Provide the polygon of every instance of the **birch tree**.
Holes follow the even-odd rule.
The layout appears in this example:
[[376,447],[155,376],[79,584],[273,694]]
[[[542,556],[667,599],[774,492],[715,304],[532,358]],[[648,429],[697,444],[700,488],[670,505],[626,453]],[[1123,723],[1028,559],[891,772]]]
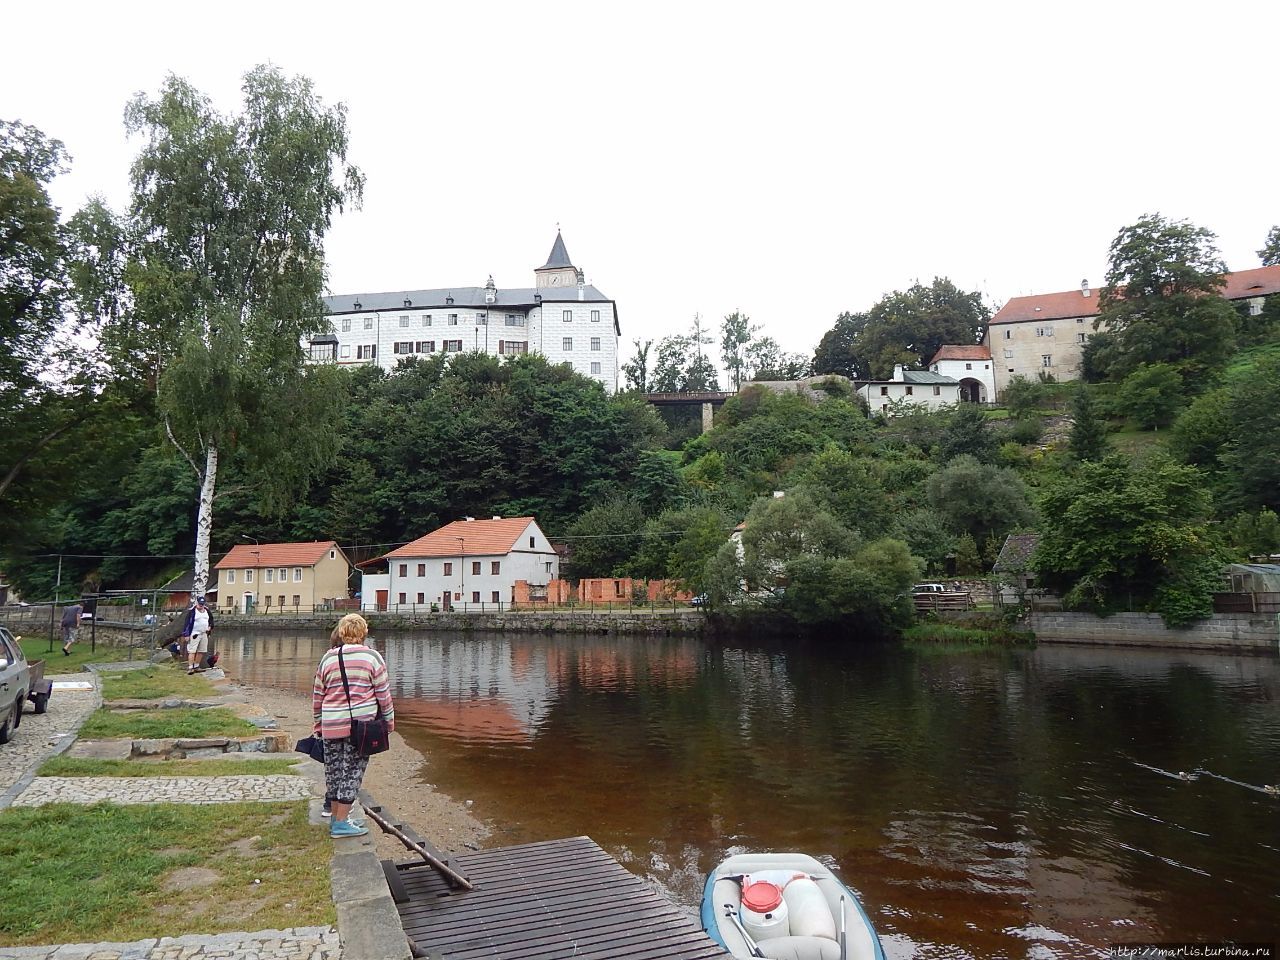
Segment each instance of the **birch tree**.
[[306,365],[302,343],[328,327],[321,298],[325,280],[323,239],[335,211],[360,200],[364,178],[347,160],[348,136],[345,107],[324,105],[306,78],[287,78],[274,67],[257,67],[243,78],[241,112],[226,116],[185,80],[170,75],[155,97],[139,94],[126,109],[126,129],[144,141],[131,170],[132,199],[125,220],[131,311],[104,322],[106,342],[136,346],[135,365],[155,372],[156,405],[164,433],[199,479],[194,565],[196,592],[207,589],[215,500],[232,491],[218,489],[220,464],[235,455],[245,484],[266,512],[280,511],[301,494],[338,448],[339,381],[333,368]]

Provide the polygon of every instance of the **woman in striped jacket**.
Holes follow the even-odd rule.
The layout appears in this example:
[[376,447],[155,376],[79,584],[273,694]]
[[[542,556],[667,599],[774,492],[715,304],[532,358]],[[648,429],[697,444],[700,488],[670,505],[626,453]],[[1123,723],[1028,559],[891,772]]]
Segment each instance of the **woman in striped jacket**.
[[[350,811],[359,791],[368,760],[356,752],[351,736],[352,719],[373,719],[380,711],[390,729],[394,729],[394,712],[385,662],[378,652],[364,644],[369,629],[364,617],[350,613],[341,619],[335,632],[336,639],[319,664],[313,686],[313,716],[315,733],[323,738],[324,745],[327,797],[331,801],[332,817],[329,834],[334,837],[352,837],[368,833],[363,821],[350,819]],[[343,666],[346,674],[346,686],[343,681]]]

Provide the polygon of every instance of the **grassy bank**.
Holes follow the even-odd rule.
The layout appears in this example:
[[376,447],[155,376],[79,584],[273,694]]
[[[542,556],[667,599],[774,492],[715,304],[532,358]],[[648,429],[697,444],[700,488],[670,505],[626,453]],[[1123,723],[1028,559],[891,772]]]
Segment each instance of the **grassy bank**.
[[[20,644],[28,661],[47,660],[46,674],[80,672],[86,663],[111,662],[127,660],[129,653],[127,648],[99,646],[95,653],[87,642],[79,641],[73,645],[71,654],[64,656],[61,650],[61,644],[55,641],[50,652],[50,642],[47,637],[33,636],[20,636]],[[134,651],[136,659],[139,655],[139,651]]]
[[219,736],[238,737],[252,735],[259,732],[257,727],[238,717],[227,708],[146,710],[116,713],[104,708],[90,715],[81,728],[78,737],[83,740],[125,738],[137,739],[192,738]]
[[174,760],[148,760],[142,759],[108,760],[59,756],[51,758],[40,767],[37,775],[45,777],[192,777],[293,774],[292,765],[304,758],[299,754],[292,754],[285,758],[262,754],[240,754],[244,759]]
[[0,815],[0,876],[5,877],[4,909],[0,913],[0,942],[9,945],[95,941],[128,941],[143,938],[332,924],[336,917],[330,896],[329,842],[326,830],[308,824],[307,803],[277,804],[222,804],[214,810],[171,804],[127,806],[100,804],[91,807],[63,804],[34,808],[12,808]]
[[917,624],[904,631],[903,638],[908,644],[927,644],[974,647],[1001,646],[1034,646],[1034,634],[1029,630],[1020,630],[992,618],[966,620],[962,623],[951,623],[939,621],[930,621]]
[[180,666],[169,665],[164,667],[157,666],[114,674],[101,671],[103,700],[136,699],[158,699],[172,697],[197,699],[210,696],[214,691],[209,681],[199,674],[190,675]]

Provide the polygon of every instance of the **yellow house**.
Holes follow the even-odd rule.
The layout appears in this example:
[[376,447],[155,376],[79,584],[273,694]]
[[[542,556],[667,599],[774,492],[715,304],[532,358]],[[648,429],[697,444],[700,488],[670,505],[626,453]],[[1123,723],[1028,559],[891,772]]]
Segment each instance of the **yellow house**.
[[238,544],[215,565],[218,593],[218,608],[224,612],[291,613],[331,608],[332,601],[348,599],[348,579],[351,567],[347,558],[335,541],[317,541],[301,543]]

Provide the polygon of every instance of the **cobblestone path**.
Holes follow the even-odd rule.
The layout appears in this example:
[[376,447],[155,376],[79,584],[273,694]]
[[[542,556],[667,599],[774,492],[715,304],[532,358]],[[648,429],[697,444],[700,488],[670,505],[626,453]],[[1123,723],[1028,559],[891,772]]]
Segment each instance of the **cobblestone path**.
[[306,927],[289,929],[215,935],[192,935],[135,941],[128,943],[94,943],[53,946],[0,947],[0,956],[7,960],[339,960],[341,953],[338,934],[332,927]]
[[[72,738],[87,716],[95,710],[98,704],[97,690],[76,690],[54,689],[49,702],[48,712],[42,715],[32,714],[30,703],[10,743],[0,747],[0,810],[20,788],[20,783],[29,772],[33,772],[42,762]],[[89,673],[77,673],[69,675],[51,675],[47,678],[54,681],[83,681],[93,679]]]
[[15,807],[39,806],[52,803],[72,803],[91,804],[103,801],[122,804],[168,803],[191,804],[208,804],[242,802],[270,802],[307,800],[313,796],[312,783],[305,777],[275,774],[271,775],[238,775],[207,777],[120,777],[37,777],[13,803]]

